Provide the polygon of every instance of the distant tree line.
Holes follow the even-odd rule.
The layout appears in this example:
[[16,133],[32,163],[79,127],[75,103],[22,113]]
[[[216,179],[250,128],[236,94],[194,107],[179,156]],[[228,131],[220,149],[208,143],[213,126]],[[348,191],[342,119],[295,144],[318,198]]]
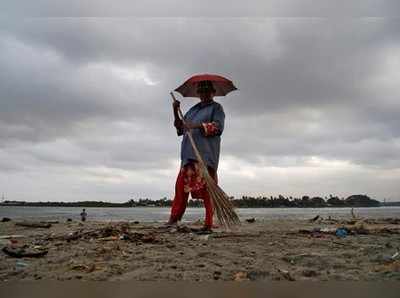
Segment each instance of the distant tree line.
[[306,208],[336,207],[376,207],[380,206],[380,202],[371,198],[366,195],[352,195],[346,198],[340,198],[336,196],[329,196],[328,198],[304,196],[300,198],[286,197],[280,195],[277,197],[252,197],[244,196],[240,199],[232,199],[235,206],[242,208],[262,207],[269,208],[289,207]]
[[[261,196],[257,197],[243,196],[239,199],[231,198],[234,206],[241,208],[273,208],[286,207],[309,208],[332,207],[377,207],[384,204],[376,200],[372,199],[366,195],[352,195],[346,198],[341,198],[331,195],[325,198],[304,196],[300,198],[286,197],[280,195],[277,197],[269,197]],[[0,206],[21,206],[44,207],[170,207],[173,201],[165,197],[157,200],[153,200],[148,198],[141,198],[137,200],[132,199],[123,203],[114,203],[98,201],[61,202],[35,202],[13,201],[5,201],[0,204]],[[191,200],[188,201],[188,207],[202,207],[203,203],[202,200]]]
[[400,206],[400,202],[384,202],[380,204],[382,205],[380,206]]

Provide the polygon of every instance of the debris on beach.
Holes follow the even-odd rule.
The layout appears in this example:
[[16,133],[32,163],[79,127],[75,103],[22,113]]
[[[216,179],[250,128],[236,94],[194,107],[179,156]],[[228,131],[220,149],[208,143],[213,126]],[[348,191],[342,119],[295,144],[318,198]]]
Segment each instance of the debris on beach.
[[15,225],[18,226],[28,227],[35,228],[49,228],[51,227],[51,223],[43,222],[35,222],[23,221],[21,222],[16,222]]
[[[382,234],[396,234],[400,233],[400,228],[389,226],[388,225],[398,224],[396,219],[365,219],[353,220],[349,220],[337,221],[336,228],[330,227],[325,227],[323,228],[317,227],[310,229],[302,229],[298,230],[299,234],[309,235],[310,237],[317,238],[323,238],[329,235],[335,235],[340,238],[345,237],[349,235],[367,235],[372,234],[377,235]],[[333,219],[329,219],[330,222]]]
[[375,272],[381,272],[385,273],[396,272],[400,272],[400,260],[396,260],[398,261],[390,262],[386,263],[386,264],[375,267]]
[[338,219],[334,218],[331,216],[324,218],[319,215],[316,215],[316,216],[306,221],[310,223],[333,225],[333,224],[338,225],[353,225],[360,221],[364,222],[368,224],[394,224],[399,223],[400,225],[400,219],[394,218],[370,219],[372,218],[353,218],[353,217],[345,219]]
[[246,222],[251,223],[253,223],[257,220],[254,218],[248,218],[247,220],[246,218]]
[[213,275],[213,279],[215,280],[219,280],[221,276],[222,273],[219,271],[214,271]]
[[386,221],[386,223],[393,224],[399,224],[400,226],[400,218],[388,218],[384,221]]
[[11,221],[11,219],[7,217],[3,217],[1,221],[2,222],[7,222]]
[[247,281],[251,280],[252,281],[263,280],[267,278],[270,274],[268,271],[258,270],[253,270],[248,272],[240,271],[234,274],[233,279],[235,281]]
[[270,276],[270,272],[261,270],[255,270],[247,272],[247,278],[252,281],[255,281],[264,280],[268,277]]
[[306,277],[314,277],[318,276],[318,272],[314,270],[310,269],[305,269],[302,271],[302,275]]
[[326,257],[326,256],[320,253],[314,252],[306,252],[308,253],[295,254],[293,255],[289,254],[285,256],[282,257],[282,260],[292,265],[295,265],[306,262],[309,260],[318,260],[318,262]]
[[247,276],[247,273],[245,272],[238,272],[234,274],[233,280],[236,281],[244,281],[249,280]]
[[314,222],[318,220],[320,217],[320,215],[315,216],[314,218],[310,219],[310,222]]
[[40,223],[47,224],[57,224],[60,222],[57,220],[47,220],[45,221],[40,221]]
[[212,233],[212,231],[210,230],[206,230],[202,228],[193,227],[189,227],[185,225],[178,225],[177,227],[169,231],[181,233],[186,233],[200,235],[207,235]]
[[121,224],[117,225],[111,225],[87,231],[81,230],[71,232],[66,235],[57,236],[51,237],[51,239],[64,240],[68,242],[80,239],[95,239],[101,241],[110,241],[125,240],[133,242],[152,243],[159,243],[160,239],[157,238],[151,233],[134,232],[129,230],[129,225],[125,224]]
[[338,228],[335,233],[336,236],[340,238],[343,238],[347,236],[348,234],[348,233],[347,229],[343,228]]
[[284,270],[279,268],[276,268],[277,270],[286,280],[291,281],[295,281],[295,279],[288,270]]
[[[96,240],[105,241],[113,241],[121,239],[121,238],[117,236],[110,236],[106,237],[99,238]],[[123,241],[124,239],[124,238],[122,239]],[[123,237],[122,235],[121,237]]]
[[45,256],[48,252],[48,250],[43,248],[37,248],[26,246],[21,247],[5,246],[2,250],[3,252],[9,256],[16,258],[30,257],[35,258],[41,257]]
[[393,260],[394,260],[400,256],[400,251],[398,251],[392,255],[391,258]]
[[88,265],[82,264],[72,264],[69,269],[75,271],[79,271],[87,273],[90,273],[94,271],[102,269],[102,268],[97,265],[92,263],[93,264]]
[[22,238],[27,236],[24,235],[0,235],[0,239],[7,239]]
[[314,228],[312,229],[300,229],[298,232],[298,233],[308,235],[313,238],[323,238],[327,236],[328,235],[334,235],[336,231],[336,229],[328,228]]
[[[67,224],[64,220],[48,229],[37,229],[14,226],[15,220],[9,223],[0,224],[3,229],[0,236],[0,281],[47,279],[69,280],[79,278],[83,280],[163,280],[213,281],[226,280],[237,281],[344,280],[398,280],[400,269],[400,227],[396,218],[369,218],[355,221],[348,213],[346,218],[319,218],[314,222],[310,222],[310,218],[292,221],[257,221],[257,224],[244,224],[237,229],[229,231],[216,229],[210,234],[196,234],[202,227],[202,223],[198,226],[191,223],[180,224],[173,229],[157,223],[109,222],[88,221],[82,226],[77,220]],[[26,253],[41,252],[43,256],[9,255],[22,250]],[[347,236],[342,238],[335,234],[342,229],[347,232]]]
[[17,260],[15,266],[16,271],[21,271],[28,267],[29,265],[28,263],[21,260]]
[[210,240],[209,239],[209,236],[211,235],[200,235],[199,238],[199,240],[206,241]]

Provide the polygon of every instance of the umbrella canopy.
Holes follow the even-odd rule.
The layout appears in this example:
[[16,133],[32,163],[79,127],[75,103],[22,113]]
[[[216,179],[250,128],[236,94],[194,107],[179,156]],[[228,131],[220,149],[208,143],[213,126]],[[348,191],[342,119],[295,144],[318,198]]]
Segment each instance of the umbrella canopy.
[[215,96],[224,96],[230,92],[237,89],[230,80],[222,76],[211,74],[201,74],[193,76],[183,83],[183,84],[174,90],[178,92],[184,97],[199,97],[197,90],[198,83],[202,81],[211,81],[216,91]]

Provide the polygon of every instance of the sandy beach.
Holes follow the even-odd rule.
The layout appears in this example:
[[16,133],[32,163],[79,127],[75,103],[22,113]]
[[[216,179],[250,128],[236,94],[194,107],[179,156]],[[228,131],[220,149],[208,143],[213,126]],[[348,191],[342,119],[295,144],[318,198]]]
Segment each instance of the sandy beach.
[[[102,222],[90,221],[82,223],[77,221],[52,223],[50,228],[38,228],[19,226],[14,220],[0,223],[1,245],[3,249],[0,253],[0,281],[25,280],[111,280],[172,281],[184,280],[191,281],[228,281],[309,280],[321,281],[332,280],[400,280],[400,257],[398,253],[400,246],[400,219],[394,219],[338,220],[321,218],[314,220],[256,220],[251,223],[245,221],[236,231],[225,231],[217,227],[212,234],[202,234],[196,230],[202,225],[198,222],[168,228],[156,223],[122,222]],[[5,246],[10,252],[23,251],[43,252],[43,256],[17,258],[4,251]],[[335,235],[337,227],[346,227],[347,235],[341,238]],[[14,235],[11,239],[6,235]]]

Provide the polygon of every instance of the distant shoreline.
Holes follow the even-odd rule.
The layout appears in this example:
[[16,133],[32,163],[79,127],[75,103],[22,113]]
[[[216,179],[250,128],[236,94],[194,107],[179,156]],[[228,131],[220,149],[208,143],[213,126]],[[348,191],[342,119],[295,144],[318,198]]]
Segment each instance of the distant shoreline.
[[[126,209],[137,208],[170,208],[170,206],[135,206],[131,207],[127,206],[97,206],[77,205],[69,206],[63,205],[57,206],[59,205],[20,205],[4,204],[0,204],[0,207],[23,207],[38,208],[42,207],[63,208],[122,208]],[[257,207],[235,207],[242,209],[276,209],[283,208],[294,209],[298,209],[333,208],[337,209],[350,208],[370,208],[393,207],[400,207],[400,202],[395,202],[399,204],[388,204],[377,206],[333,206],[311,207],[292,207],[288,206],[266,207],[261,206]],[[188,208],[204,208],[201,206],[188,206]]]
[[[344,208],[371,207],[394,206],[400,206],[400,202],[381,202],[364,195],[359,194],[357,195],[352,195],[346,198],[340,198],[332,195],[328,198],[304,196],[300,198],[286,197],[282,196],[274,197],[256,197],[244,196],[239,199],[231,198],[232,204],[237,208],[327,208]],[[115,203],[99,201],[58,202],[44,202],[4,201],[0,203],[0,206],[15,206],[38,207],[76,207],[85,208],[98,207],[117,208],[154,207],[172,207],[172,200],[165,198],[155,200],[147,199],[132,200],[122,203]],[[203,207],[202,200],[196,200],[190,199],[188,202],[188,207]]]

